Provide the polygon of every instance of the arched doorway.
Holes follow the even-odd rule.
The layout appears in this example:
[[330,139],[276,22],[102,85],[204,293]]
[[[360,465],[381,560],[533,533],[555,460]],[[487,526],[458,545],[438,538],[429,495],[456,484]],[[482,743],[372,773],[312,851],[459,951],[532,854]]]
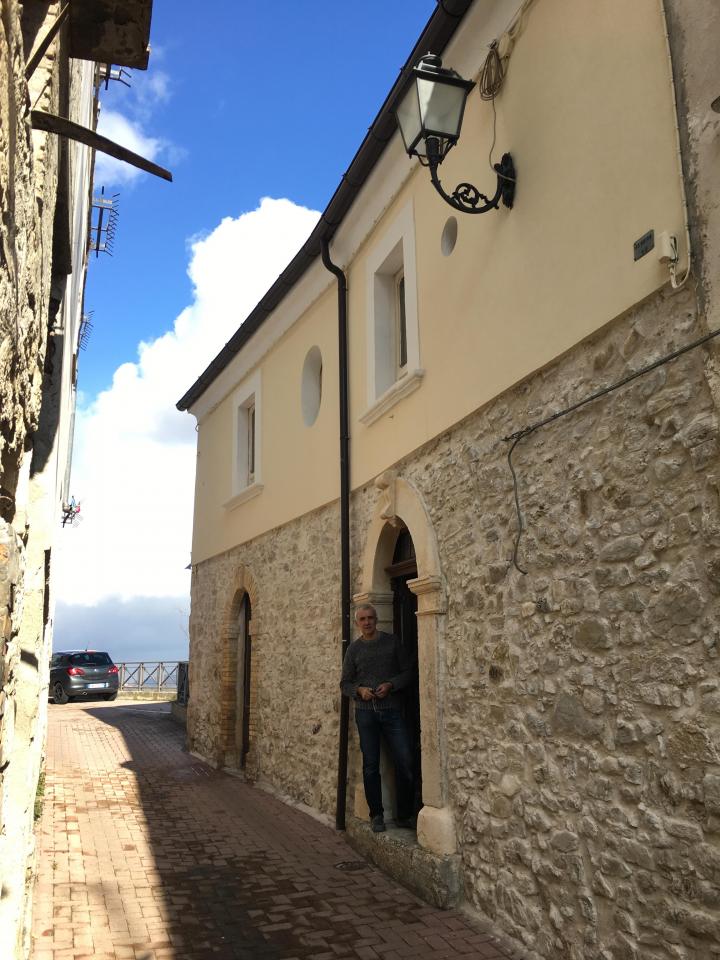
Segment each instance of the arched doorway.
[[238,628],[237,680],[236,693],[236,710],[237,724],[235,742],[239,748],[238,764],[241,769],[245,769],[250,745],[251,717],[252,702],[251,698],[252,684],[252,635],[250,631],[251,617],[251,603],[249,595],[245,592],[240,609]]
[[[353,598],[355,603],[370,602],[377,608],[379,628],[388,631],[394,628],[395,598],[388,569],[392,570],[400,530],[406,529],[413,545],[417,576],[405,578],[405,585],[417,602],[417,647],[418,653],[422,807],[418,813],[417,834],[420,845],[432,853],[444,856],[456,852],[456,837],[453,813],[448,801],[446,748],[442,723],[444,692],[441,681],[446,603],[436,538],[431,520],[421,496],[412,484],[391,470],[376,479],[375,483],[380,492],[373,517],[368,528],[362,567],[360,590]],[[361,783],[355,795],[355,809],[361,810],[363,799]]]
[[386,569],[390,582],[393,598],[393,631],[400,641],[409,660],[413,665],[413,680],[405,693],[404,710],[413,755],[414,797],[414,814],[418,813],[422,806],[422,772],[421,749],[420,705],[418,661],[417,598],[408,587],[408,582],[418,577],[414,545],[409,530],[404,527],[399,532],[393,553],[392,562]]
[[258,609],[257,588],[253,577],[246,568],[242,567],[237,571],[233,585],[232,598],[229,602],[223,624],[223,642],[220,705],[219,765],[235,769],[241,768],[255,776],[253,745],[256,737],[258,673],[258,645],[260,631],[257,614]]

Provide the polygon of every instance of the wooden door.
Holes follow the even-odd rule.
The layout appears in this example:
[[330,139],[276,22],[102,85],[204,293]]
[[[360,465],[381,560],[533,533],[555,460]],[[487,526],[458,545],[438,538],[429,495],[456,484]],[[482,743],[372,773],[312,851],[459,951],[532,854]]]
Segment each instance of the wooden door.
[[417,577],[417,569],[414,546],[409,531],[405,528],[399,534],[393,557],[393,562],[386,570],[390,578],[393,595],[393,631],[400,641],[412,665],[413,674],[411,682],[405,694],[404,712],[410,738],[414,762],[415,812],[419,811],[422,806],[421,742],[420,731],[420,708],[418,662],[417,597],[412,593],[407,585],[408,581]]

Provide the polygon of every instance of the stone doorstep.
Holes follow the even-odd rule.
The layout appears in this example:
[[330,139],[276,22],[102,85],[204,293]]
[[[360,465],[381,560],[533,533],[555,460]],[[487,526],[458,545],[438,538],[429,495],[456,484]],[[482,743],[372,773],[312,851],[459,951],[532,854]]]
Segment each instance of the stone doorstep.
[[456,854],[443,856],[432,853],[419,845],[415,834],[408,830],[394,828],[389,820],[387,832],[374,834],[369,823],[349,816],[346,823],[346,835],[351,846],[385,873],[429,903],[442,909],[458,907],[462,898],[461,867],[460,856]]

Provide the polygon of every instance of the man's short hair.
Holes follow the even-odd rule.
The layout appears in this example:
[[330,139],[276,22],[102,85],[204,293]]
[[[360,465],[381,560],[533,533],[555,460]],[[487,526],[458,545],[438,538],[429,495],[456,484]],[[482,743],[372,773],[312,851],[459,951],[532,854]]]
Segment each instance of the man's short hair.
[[354,618],[357,623],[359,613],[364,610],[368,610],[372,611],[377,620],[377,612],[375,607],[370,603],[363,603],[358,606],[355,611]]

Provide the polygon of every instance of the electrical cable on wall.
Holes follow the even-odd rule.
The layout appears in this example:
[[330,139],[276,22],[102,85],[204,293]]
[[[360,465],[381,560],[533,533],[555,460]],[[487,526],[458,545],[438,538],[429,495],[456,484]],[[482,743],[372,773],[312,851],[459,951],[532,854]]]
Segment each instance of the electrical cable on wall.
[[[478,87],[482,101],[491,101],[493,114],[493,125],[492,140],[488,156],[488,161],[491,169],[494,173],[498,172],[493,163],[493,153],[496,142],[496,124],[497,118],[495,104],[495,98],[502,87],[505,76],[505,70],[503,62],[499,54],[497,41],[493,41],[482,68],[478,80]],[[502,174],[498,174],[505,179],[515,179]]]
[[583,406],[608,394],[658,368],[720,335],[720,329],[716,329],[707,334],[631,374],[617,382],[599,390],[572,405],[560,410],[541,420],[520,429],[502,438],[503,442],[513,443],[508,452],[508,462],[513,480],[513,486],[518,526],[511,562],[520,573],[526,576],[528,572],[519,566],[517,559],[521,537],[525,528],[519,498],[517,476],[512,461],[512,455],[519,442],[537,430],[573,412]]
[[517,476],[512,461],[512,454],[516,446],[523,438],[527,434],[523,434],[515,438],[508,452],[508,463],[513,479],[513,488],[516,511],[518,523],[518,529],[513,551],[512,562],[518,571],[524,575],[528,575],[528,571],[521,568],[517,561],[517,557],[520,541],[524,528],[524,524],[519,499]]
[[[492,157],[496,141],[496,117],[495,98],[499,93],[505,80],[506,64],[519,34],[524,24],[524,17],[534,0],[525,0],[513,15],[499,38],[492,41],[490,48],[479,74],[477,82],[480,94],[482,100],[491,102],[493,111],[493,129],[492,142],[488,158],[490,167],[493,173],[497,173]],[[506,175],[500,174],[506,179],[515,179]]]
[[503,62],[499,54],[497,41],[492,41],[488,54],[481,70],[478,82],[478,86],[481,98],[485,101],[492,101],[499,92],[503,84],[505,73]]

